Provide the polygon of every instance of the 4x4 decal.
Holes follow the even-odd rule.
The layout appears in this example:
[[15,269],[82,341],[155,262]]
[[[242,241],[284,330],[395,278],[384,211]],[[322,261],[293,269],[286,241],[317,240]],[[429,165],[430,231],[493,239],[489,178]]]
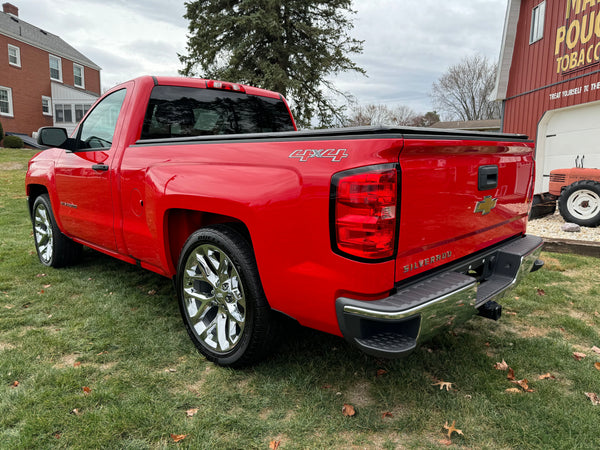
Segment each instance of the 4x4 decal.
[[308,161],[308,159],[313,158],[331,158],[332,162],[340,162],[343,158],[347,158],[349,155],[346,149],[305,149],[301,150],[296,150],[289,155],[289,158],[298,158],[302,162]]

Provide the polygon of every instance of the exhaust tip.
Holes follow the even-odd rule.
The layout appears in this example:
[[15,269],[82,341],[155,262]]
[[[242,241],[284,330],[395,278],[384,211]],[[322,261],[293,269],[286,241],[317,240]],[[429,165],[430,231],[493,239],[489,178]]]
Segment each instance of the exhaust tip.
[[539,259],[536,259],[531,269],[531,272],[534,272],[542,268],[544,264],[544,261]]

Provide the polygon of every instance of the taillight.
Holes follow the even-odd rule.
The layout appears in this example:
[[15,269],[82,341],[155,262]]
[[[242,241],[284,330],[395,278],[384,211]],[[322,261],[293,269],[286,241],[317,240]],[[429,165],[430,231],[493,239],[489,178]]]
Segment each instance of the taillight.
[[351,170],[334,175],[332,182],[332,245],[335,252],[359,259],[371,260],[385,260],[394,256],[396,248],[397,214],[398,176],[395,165],[383,165]]

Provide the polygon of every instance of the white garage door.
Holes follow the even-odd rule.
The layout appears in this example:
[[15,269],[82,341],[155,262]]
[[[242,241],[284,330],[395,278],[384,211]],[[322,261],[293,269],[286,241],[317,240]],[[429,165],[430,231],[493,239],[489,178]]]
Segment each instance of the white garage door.
[[536,179],[535,190],[536,194],[548,192],[549,186],[549,174],[551,170],[576,167],[576,162],[583,163],[583,168],[600,168],[600,101],[546,112],[539,124],[538,128],[536,148]]

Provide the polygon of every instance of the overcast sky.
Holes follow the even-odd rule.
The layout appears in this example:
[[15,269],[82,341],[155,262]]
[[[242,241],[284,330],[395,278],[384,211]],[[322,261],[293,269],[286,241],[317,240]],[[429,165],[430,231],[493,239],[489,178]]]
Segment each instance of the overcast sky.
[[[355,17],[353,35],[364,41],[364,54],[353,57],[355,61],[367,71],[368,77],[346,74],[336,77],[338,87],[353,94],[361,104],[408,105],[419,114],[434,109],[429,95],[431,86],[448,67],[459,62],[463,57],[479,53],[495,63],[499,56],[507,0],[372,0],[354,0]],[[102,67],[101,78],[103,90],[140,75],[176,75],[181,66],[176,53],[185,53],[187,29],[184,0],[6,0],[18,7],[21,19],[57,35]]]

